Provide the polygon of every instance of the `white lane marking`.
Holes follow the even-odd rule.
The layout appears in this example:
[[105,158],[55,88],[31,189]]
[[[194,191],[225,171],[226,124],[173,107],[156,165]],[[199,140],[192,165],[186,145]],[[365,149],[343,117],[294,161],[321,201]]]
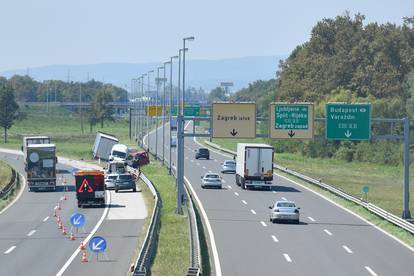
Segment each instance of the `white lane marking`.
[[280,241],[276,238],[277,237],[273,235],[271,236],[274,242],[278,242]]
[[4,254],[8,254],[12,252],[16,247],[17,246],[11,246],[9,249],[4,252]]
[[202,168],[203,169],[207,169],[204,165]]
[[[109,191],[107,189],[106,194],[108,201],[104,210],[101,217],[93,229],[87,237],[83,240],[83,244],[87,244],[88,242],[91,238],[97,231],[103,222],[107,215],[109,210],[109,207],[111,203],[111,199]],[[80,251],[79,247],[78,247],[71,256],[57,273],[56,276],[61,276],[66,270],[73,261]]]
[[365,269],[373,276],[377,276],[377,275],[369,266],[365,266]]
[[354,252],[345,245],[341,246],[345,249],[344,250],[351,254]]
[[284,253],[283,255],[287,262],[292,262],[292,260],[288,254]]
[[196,165],[200,166],[199,165],[201,164],[197,162]]
[[247,205],[247,202],[245,200],[241,200],[243,204]]
[[259,222],[265,227],[268,225],[263,221]]
[[250,210],[252,214],[256,214],[256,212],[252,209]]
[[284,197],[281,197],[282,200],[286,201],[288,200]]
[[232,186],[228,185],[228,188],[231,189],[232,189]]
[[49,216],[48,216],[44,218],[43,221],[44,222],[46,222],[49,218]]
[[235,192],[233,193],[237,196],[239,196],[239,193]]
[[216,276],[222,276],[221,267],[220,261],[213,231],[209,220],[202,203],[198,197],[192,185],[184,175],[184,180],[190,185],[188,185],[193,195],[199,206],[200,210],[205,222],[209,236],[213,255]]
[[30,231],[27,235],[28,236],[30,237],[31,236],[37,231],[35,230]]
[[315,222],[315,218],[314,220],[313,218],[309,216],[308,219],[312,221],[313,222]]
[[272,193],[276,194],[277,192],[273,190]]
[[324,229],[324,232],[330,236],[332,236],[332,233],[326,229]]

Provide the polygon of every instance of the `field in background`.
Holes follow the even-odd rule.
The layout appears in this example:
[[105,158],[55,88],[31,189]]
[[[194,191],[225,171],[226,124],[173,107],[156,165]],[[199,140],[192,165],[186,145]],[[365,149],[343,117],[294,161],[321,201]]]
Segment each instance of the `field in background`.
[[[347,162],[342,160],[332,159],[310,158],[304,157],[299,154],[279,153],[275,155],[275,162],[281,165],[315,178],[320,179],[326,183],[331,184],[347,192],[359,197],[363,197],[362,188],[365,184],[369,186],[368,200],[389,211],[399,216],[402,214],[402,198],[403,176],[403,170],[402,166],[389,166],[378,164],[362,162]],[[265,143],[264,139],[258,138],[256,139],[212,139],[212,142],[229,149],[235,151],[238,142],[246,142]],[[410,210],[414,213],[414,189],[411,187],[410,196],[411,200],[410,205]],[[410,168],[410,183],[414,184],[414,163]]]
[[63,108],[51,106],[47,114],[44,106],[28,106],[30,107],[21,106],[19,110],[27,114],[27,118],[20,121],[15,121],[15,123],[9,131],[8,137],[9,141],[6,145],[2,138],[0,142],[0,147],[7,148],[20,149],[22,144],[22,138],[26,135],[45,135],[50,136],[57,147],[57,154],[62,156],[87,160],[91,160],[92,156],[92,148],[97,131],[101,131],[115,135],[124,144],[130,145],[134,142],[129,139],[129,126],[126,118],[117,118],[114,122],[105,121],[104,128],[100,129],[100,125],[95,126],[90,133],[89,125],[84,117],[84,133],[81,132],[80,118],[76,113],[72,113]]

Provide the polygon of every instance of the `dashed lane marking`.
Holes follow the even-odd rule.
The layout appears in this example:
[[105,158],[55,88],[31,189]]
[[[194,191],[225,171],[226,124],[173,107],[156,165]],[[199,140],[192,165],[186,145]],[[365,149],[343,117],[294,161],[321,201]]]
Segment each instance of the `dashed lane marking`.
[[256,212],[252,209],[250,210],[252,214],[256,214]]
[[345,245],[341,246],[343,247],[345,251],[346,251],[350,254],[351,254],[354,252]]
[[292,260],[288,254],[284,253],[283,255],[287,262],[292,262]]
[[324,232],[330,236],[332,236],[332,233],[326,229],[324,229]]
[[259,222],[265,227],[268,225],[263,221]]
[[308,217],[309,220],[313,222],[315,222],[315,219],[311,218],[313,217]]
[[276,236],[273,235],[271,236],[274,242],[279,242],[279,241]]
[[46,222],[49,218],[49,216],[48,216],[44,218],[43,221],[44,222]]
[[11,246],[9,249],[4,252],[4,254],[8,254],[12,252],[16,247],[17,246]]
[[28,236],[30,237],[31,236],[37,231],[35,230],[30,231],[27,235]]
[[377,275],[369,266],[365,266],[365,269],[373,276],[377,276]]

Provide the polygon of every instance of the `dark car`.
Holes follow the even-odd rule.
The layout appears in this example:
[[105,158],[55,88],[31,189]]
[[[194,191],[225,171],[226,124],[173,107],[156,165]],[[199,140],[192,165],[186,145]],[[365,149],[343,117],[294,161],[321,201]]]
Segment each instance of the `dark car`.
[[209,160],[210,154],[208,149],[206,148],[198,148],[200,149],[196,150],[195,159],[199,159],[204,158],[208,160]]
[[132,189],[135,193],[136,191],[136,186],[135,181],[132,175],[128,174],[119,174],[117,178],[114,182],[115,182],[115,192],[117,192],[120,190],[127,190]]

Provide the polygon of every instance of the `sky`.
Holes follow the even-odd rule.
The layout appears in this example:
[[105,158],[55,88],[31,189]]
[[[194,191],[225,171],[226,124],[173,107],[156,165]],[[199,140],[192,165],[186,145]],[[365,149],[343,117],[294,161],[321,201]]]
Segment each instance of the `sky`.
[[219,59],[252,56],[264,56],[287,55],[298,45],[308,40],[313,26],[323,18],[331,18],[343,14],[347,10],[354,14],[360,12],[366,16],[365,22],[389,22],[402,24],[402,16],[414,16],[414,0],[298,0],[294,1],[264,0],[141,0],[0,0],[0,24],[2,31],[0,41],[0,71],[58,64],[91,64],[113,62],[141,63],[158,61],[162,62],[177,54],[178,49],[182,46],[182,37],[195,36],[195,41],[189,43],[188,59]]

